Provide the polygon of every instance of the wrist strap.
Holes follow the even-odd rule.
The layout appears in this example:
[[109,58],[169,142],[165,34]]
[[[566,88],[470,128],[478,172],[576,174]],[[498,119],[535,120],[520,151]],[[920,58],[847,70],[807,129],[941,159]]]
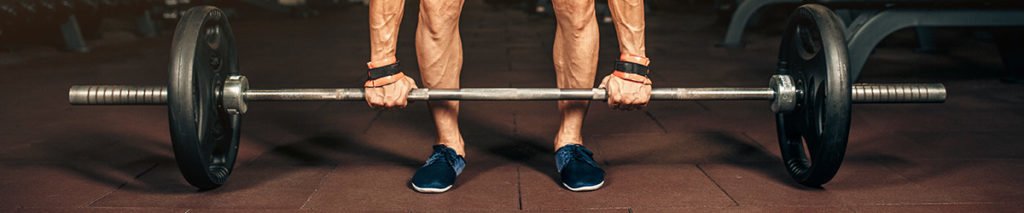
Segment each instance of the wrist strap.
[[624,61],[616,61],[614,68],[616,72],[617,71],[638,75],[645,77],[647,77],[650,73],[648,66],[636,63]]
[[403,72],[398,72],[397,74],[385,76],[380,78],[376,79],[367,80],[364,84],[364,87],[370,88],[377,87],[381,87],[389,85],[405,78],[406,77]]
[[614,76],[621,79],[633,82],[647,85],[651,85],[652,81],[648,78],[647,77],[635,74],[622,72],[623,71],[615,71],[611,74]]
[[389,65],[368,69],[368,80],[374,80],[389,76],[395,75],[401,73],[399,64],[400,63],[396,62]]

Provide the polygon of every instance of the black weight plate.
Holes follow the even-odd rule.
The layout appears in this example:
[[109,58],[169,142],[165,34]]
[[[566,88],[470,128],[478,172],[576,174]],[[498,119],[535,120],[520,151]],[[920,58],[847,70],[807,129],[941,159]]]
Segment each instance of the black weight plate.
[[223,108],[219,94],[227,77],[239,74],[235,45],[230,26],[222,11],[214,7],[205,6],[192,8],[186,12],[178,23],[172,45],[168,104],[172,140],[176,160],[183,175],[189,183],[201,189],[211,189],[222,185],[231,173],[238,149],[240,120],[240,116],[227,113]]
[[848,139],[850,119],[851,91],[847,68],[848,60],[842,24],[839,18],[829,9],[820,5],[810,4],[799,7],[791,16],[780,49],[779,74],[791,75],[800,94],[794,111],[776,114],[777,128],[782,158],[790,175],[802,185],[818,187],[832,179],[838,170],[843,160]]

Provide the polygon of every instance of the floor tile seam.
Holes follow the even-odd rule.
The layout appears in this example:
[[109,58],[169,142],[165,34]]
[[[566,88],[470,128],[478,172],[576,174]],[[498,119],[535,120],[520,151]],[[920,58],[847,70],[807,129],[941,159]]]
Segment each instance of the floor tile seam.
[[709,205],[697,206],[676,206],[654,207],[644,207],[647,208],[709,208],[746,208],[769,207],[841,207],[845,208],[856,207],[888,207],[911,206],[945,206],[968,205],[984,206],[985,205],[1017,205],[1024,206],[1024,202],[923,202],[919,203],[885,203],[863,204],[851,204],[829,205],[792,205],[780,204],[758,205],[748,205],[726,206],[713,206]]
[[850,204],[842,205],[840,206],[855,207],[871,207],[894,206],[945,206],[968,205],[980,206],[989,205],[1019,205],[1024,206],[1024,202],[1020,201],[1015,202],[1011,201],[951,201],[949,202],[907,202],[885,203],[877,203],[855,204]]
[[719,191],[722,191],[722,194],[725,194],[725,198],[729,198],[729,201],[732,201],[732,205],[735,206],[739,206],[739,201],[738,203],[734,197],[733,199],[732,195],[729,195],[729,191],[726,191],[724,187],[723,186],[717,182],[719,181],[714,179],[716,178],[712,178],[710,174],[708,174],[708,171],[704,169],[698,164],[692,165],[698,169],[696,170],[700,170],[700,173],[713,183],[715,184],[715,187],[717,187]]
[[631,209],[634,207],[625,206],[622,206],[618,207],[609,207],[579,208],[557,208],[559,207],[553,208],[529,208],[521,210],[522,211],[559,211],[580,210],[588,210],[592,211],[597,210],[626,210]]
[[516,184],[517,188],[518,206],[518,210],[522,211],[524,209],[523,206],[523,199],[522,186],[521,171],[520,171],[522,166],[517,166],[516,169]]
[[907,183],[911,184],[914,187],[920,189],[926,189],[930,188],[923,185],[916,180],[904,175],[901,171],[896,168],[895,169],[892,165],[886,164],[884,160],[880,159],[871,159],[874,161],[880,164],[881,164],[882,169],[883,169],[889,172],[886,173],[897,175],[896,176],[903,180]]
[[335,166],[322,177],[321,178],[314,189],[314,190],[307,198],[298,209],[306,209],[307,204],[309,204],[313,197],[317,195],[319,192],[325,181],[333,174],[334,174],[337,169],[337,166]]
[[940,132],[944,134],[1020,134],[1019,130],[979,130],[975,129],[965,130],[947,130],[943,129],[941,132],[936,129],[924,130],[915,129],[905,130],[893,129],[895,130],[890,130],[885,133],[905,133],[918,134],[933,133]]
[[382,110],[381,110],[376,113],[375,114],[372,119],[368,122],[365,128],[363,129],[362,134],[368,134],[368,132],[372,129],[373,125],[374,124],[378,121],[384,111]]
[[[931,161],[953,161],[960,162],[983,161],[993,161],[991,162],[1000,161],[1010,161],[1008,162],[1024,161],[1024,157],[1016,158],[1018,157],[1010,157],[990,158],[986,157],[972,158],[961,157],[951,158],[929,157],[907,157],[902,159],[910,160]],[[852,160],[847,160],[850,161],[858,162],[869,161],[884,162],[883,160],[875,158],[870,158],[862,160],[858,159]],[[846,156],[852,156],[847,154]]]
[[768,151],[769,153],[769,149],[761,143],[756,139],[751,136],[748,131],[744,131],[740,132],[743,137],[745,137],[748,141],[749,142],[754,144],[762,151],[767,153]]
[[95,206],[98,202],[118,191],[127,185],[127,183],[122,183],[117,187],[115,187],[115,188],[108,191],[103,195],[98,198],[93,200],[88,204],[87,203],[86,207],[101,207],[99,206]]
[[[54,207],[38,207],[20,206],[14,209],[18,212],[20,210],[36,209],[40,210],[55,209],[98,209],[117,210],[130,209],[153,210],[177,210],[187,212],[195,208],[186,208],[164,207],[117,207],[95,206],[76,206]],[[202,207],[197,209],[203,209]]]
[[611,136],[620,136],[641,135],[678,135],[683,134],[683,135],[687,134],[714,133],[718,132],[735,133],[742,133],[745,131],[727,130],[723,131],[707,130],[699,130],[695,131],[675,131],[671,133],[644,132],[632,132],[610,133],[585,133],[581,135],[586,136],[600,136],[604,137]]
[[660,129],[663,134],[668,134],[668,130],[667,129],[660,120],[656,119],[658,118],[650,111],[648,110],[643,110],[643,111],[647,118],[654,122],[659,129]]
[[[105,193],[103,195],[87,204],[86,207],[100,207],[94,205],[98,203],[98,202],[118,191],[127,185],[128,185],[128,182],[122,182],[121,184]],[[145,169],[141,172],[134,175],[133,176],[132,180],[137,180],[154,169],[159,166],[159,163],[153,163],[153,164]]]

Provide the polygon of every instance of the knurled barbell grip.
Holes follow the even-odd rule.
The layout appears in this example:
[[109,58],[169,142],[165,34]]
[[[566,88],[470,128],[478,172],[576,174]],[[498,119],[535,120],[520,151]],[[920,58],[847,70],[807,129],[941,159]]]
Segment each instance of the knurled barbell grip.
[[[603,100],[607,98],[603,89],[560,89],[538,88],[467,88],[463,89],[416,89],[410,93],[409,100],[419,101],[428,100],[486,100],[499,101],[536,100]],[[72,86],[69,92],[69,103],[77,105],[152,105],[167,104],[167,88],[158,86],[90,85]],[[853,103],[940,103],[946,100],[946,91],[942,84],[854,84],[851,97]],[[772,100],[776,94],[769,88],[657,88],[652,91],[652,100]],[[363,88],[349,88],[347,89],[288,89],[266,90],[246,90],[243,95],[246,101],[359,101],[364,99]]]
[[69,93],[69,103],[76,105],[161,105],[167,103],[167,88],[162,86],[139,86],[117,85],[77,85],[70,88]]

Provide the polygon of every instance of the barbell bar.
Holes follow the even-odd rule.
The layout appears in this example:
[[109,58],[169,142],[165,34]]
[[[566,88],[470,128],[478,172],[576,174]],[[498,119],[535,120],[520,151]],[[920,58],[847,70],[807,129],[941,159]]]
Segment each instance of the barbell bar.
[[[607,96],[605,89],[500,88],[426,89],[412,89],[408,96],[409,101],[451,100],[472,101],[537,101],[560,100],[588,100],[601,101],[606,100]],[[74,85],[69,92],[69,103],[76,105],[159,105],[166,104],[167,88],[162,86],[98,85]],[[905,83],[894,84],[861,83],[853,85],[851,100],[855,103],[943,103],[946,98],[946,90],[942,84],[932,83],[921,83],[917,84]],[[775,100],[777,92],[770,88],[704,87],[702,88],[653,88],[651,95],[651,100],[689,101],[767,100]],[[296,89],[283,89],[247,90],[241,93],[245,101],[364,101],[364,88],[298,88]]]

